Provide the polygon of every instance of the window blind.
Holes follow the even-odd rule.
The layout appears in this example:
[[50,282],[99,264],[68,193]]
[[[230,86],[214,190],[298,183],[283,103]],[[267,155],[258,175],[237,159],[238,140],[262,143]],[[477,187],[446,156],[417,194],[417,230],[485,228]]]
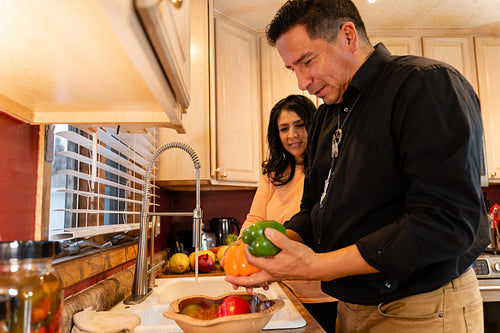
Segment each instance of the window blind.
[[[86,238],[102,234],[124,232],[139,228],[139,217],[141,209],[144,180],[146,173],[147,164],[156,150],[156,133],[154,129],[141,133],[119,133],[116,128],[100,127],[89,128],[85,126],[55,125],[55,153],[52,172],[51,195],[51,211],[49,223],[49,240],[67,240],[75,238]],[[150,194],[154,202],[155,193]]]

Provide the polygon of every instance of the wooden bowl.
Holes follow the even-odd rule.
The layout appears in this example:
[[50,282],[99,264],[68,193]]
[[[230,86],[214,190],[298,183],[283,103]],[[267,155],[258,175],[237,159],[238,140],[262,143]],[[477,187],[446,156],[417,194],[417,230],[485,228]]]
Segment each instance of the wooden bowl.
[[164,316],[175,321],[182,330],[187,333],[214,333],[227,332],[250,333],[260,332],[266,325],[270,321],[273,314],[284,306],[284,301],[280,299],[275,299],[269,300],[265,295],[256,293],[251,295],[255,301],[266,301],[264,309],[259,312],[227,316],[209,320],[197,319],[181,313],[184,307],[193,304],[199,304],[203,303],[206,305],[221,304],[226,297],[231,296],[250,296],[245,292],[234,292],[222,295],[218,297],[200,296],[189,296],[177,299],[170,304],[169,310],[163,313]]

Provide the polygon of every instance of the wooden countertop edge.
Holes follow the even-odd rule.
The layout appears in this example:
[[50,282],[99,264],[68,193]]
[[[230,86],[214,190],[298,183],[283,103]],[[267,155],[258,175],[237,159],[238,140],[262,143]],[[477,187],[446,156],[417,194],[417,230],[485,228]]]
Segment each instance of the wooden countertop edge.
[[306,322],[306,326],[299,328],[290,329],[268,330],[263,331],[269,333],[289,332],[300,333],[304,332],[305,333],[313,333],[320,332],[324,333],[325,331],[314,318],[305,308],[302,304],[295,296],[291,290],[285,285],[279,281],[280,286],[296,308],[302,316]]

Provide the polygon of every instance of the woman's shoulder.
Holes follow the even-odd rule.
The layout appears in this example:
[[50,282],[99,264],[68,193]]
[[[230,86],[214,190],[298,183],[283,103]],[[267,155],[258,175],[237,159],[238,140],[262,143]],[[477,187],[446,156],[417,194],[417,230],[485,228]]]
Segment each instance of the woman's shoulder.
[[[263,178],[264,176],[266,183],[267,181],[270,185],[275,187],[280,186],[278,181],[278,184],[275,179],[275,172],[272,172],[272,171],[268,173],[263,175]],[[287,179],[289,176],[291,172],[291,167],[289,164],[287,168],[281,175],[281,180]],[[297,168],[296,166],[295,170],[295,174],[296,174]]]

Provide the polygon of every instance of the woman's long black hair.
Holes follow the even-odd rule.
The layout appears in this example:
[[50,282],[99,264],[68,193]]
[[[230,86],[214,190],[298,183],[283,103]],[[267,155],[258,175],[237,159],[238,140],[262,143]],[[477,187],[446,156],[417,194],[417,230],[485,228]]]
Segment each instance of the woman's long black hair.
[[[277,186],[285,185],[294,177],[296,161],[294,156],[287,151],[284,147],[279,136],[278,119],[282,110],[294,111],[304,122],[307,131],[316,108],[310,99],[301,95],[290,95],[277,102],[271,110],[267,136],[269,148],[269,153],[268,157],[262,164],[263,174],[268,176],[273,184]],[[304,162],[307,166],[307,151],[303,153]]]

